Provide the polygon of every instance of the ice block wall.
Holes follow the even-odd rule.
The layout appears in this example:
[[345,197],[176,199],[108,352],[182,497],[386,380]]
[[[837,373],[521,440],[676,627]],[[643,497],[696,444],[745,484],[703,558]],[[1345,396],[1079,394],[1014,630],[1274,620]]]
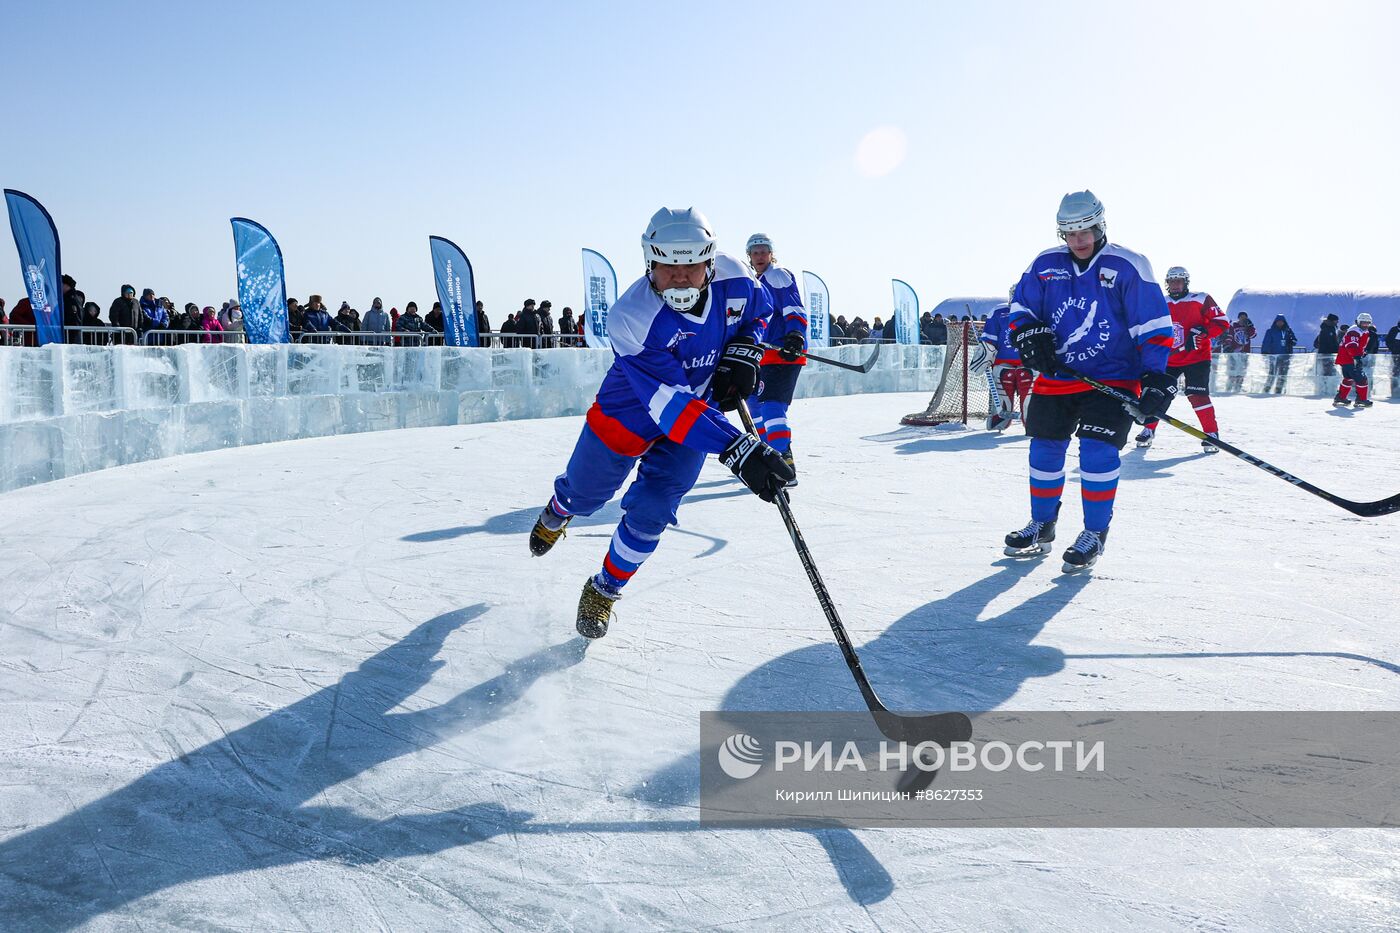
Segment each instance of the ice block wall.
[[[40,348],[0,348],[0,491],[134,462],[236,446],[357,432],[584,414],[613,358],[610,351],[571,349],[552,350],[361,347],[302,345],[192,345],[114,348],[56,345]],[[884,346],[875,370],[865,375],[813,364],[799,385],[799,397],[905,391],[933,391],[940,373],[944,348]],[[852,361],[865,359],[871,347],[830,349],[831,355]]]

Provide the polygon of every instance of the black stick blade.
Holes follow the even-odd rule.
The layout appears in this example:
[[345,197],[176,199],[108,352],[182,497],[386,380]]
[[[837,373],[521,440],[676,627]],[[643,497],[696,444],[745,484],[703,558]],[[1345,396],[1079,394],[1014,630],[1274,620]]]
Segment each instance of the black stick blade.
[[1351,511],[1355,514],[1367,517],[1372,517],[1400,512],[1400,493],[1386,499],[1367,503],[1352,503],[1346,506]]
[[877,726],[884,735],[892,740],[912,745],[928,742],[947,748],[951,743],[970,740],[972,733],[971,720],[965,713],[954,712],[917,716],[900,715],[886,710],[874,710],[872,714]]

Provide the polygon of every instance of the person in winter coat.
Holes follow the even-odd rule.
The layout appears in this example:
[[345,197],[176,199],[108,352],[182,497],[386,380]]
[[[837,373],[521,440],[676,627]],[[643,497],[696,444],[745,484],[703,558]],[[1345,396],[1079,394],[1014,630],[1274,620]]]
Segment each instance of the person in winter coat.
[[[25,297],[19,300],[12,310],[9,319],[9,324],[17,326],[34,326],[36,321],[29,298]],[[29,347],[37,347],[37,331],[27,331],[22,333],[15,333],[11,334],[12,345]]]
[[152,289],[146,288],[143,293],[139,303],[141,313],[140,330],[142,334],[142,342],[148,345],[159,343],[163,344],[169,342],[158,332],[169,329],[169,316],[165,308],[156,298]]
[[[509,314],[501,326],[501,332],[511,334],[515,333],[516,327],[516,319],[514,314]],[[502,339],[502,346],[509,348],[516,346],[516,343],[513,338],[506,337]]]
[[842,340],[847,336],[845,328],[839,319],[836,321],[830,321],[828,326],[829,330],[828,336],[834,345],[838,345],[835,341]]
[[1392,401],[1400,400],[1400,322],[1387,331],[1385,340],[1391,354],[1391,373],[1390,377],[1391,397]]
[[422,335],[425,330],[423,318],[419,314],[416,302],[410,301],[394,326],[395,331],[403,335],[400,339],[403,346],[410,347],[418,347],[423,345]]
[[233,343],[243,343],[243,317],[240,302],[235,298],[228,301],[219,315],[219,320],[224,332],[224,342]]
[[[76,289],[76,282],[71,275],[64,274],[60,285],[63,301],[63,321],[64,327],[81,327],[82,309],[86,301],[84,294]],[[76,333],[70,337],[65,333],[65,342],[78,342]]]
[[897,338],[896,320],[893,316],[885,322],[882,333],[883,339],[888,342],[894,342]]
[[222,342],[222,334],[223,328],[218,319],[215,309],[211,306],[205,306],[202,311],[199,326],[204,332],[200,339],[201,343],[208,344]]
[[[192,303],[186,303],[179,312],[171,312],[171,330],[176,332],[200,329],[200,312],[198,306]],[[171,335],[174,343],[189,343],[193,339],[186,334]]]
[[1293,349],[1297,342],[1296,335],[1283,315],[1278,315],[1263,337],[1260,351],[1267,356],[1268,373],[1264,389],[1265,393],[1281,394],[1288,375]]
[[445,322],[443,310],[440,301],[435,301],[430,311],[424,318],[424,331],[427,333],[445,333]]
[[1314,349],[1320,354],[1334,357],[1339,348],[1338,322],[1340,318],[1335,314],[1329,314],[1321,323],[1318,336],[1314,340]]
[[[479,300],[475,304],[476,325],[478,334],[483,335],[491,332],[490,322],[484,310],[484,302]],[[491,346],[494,342],[490,338],[479,337],[480,346]]]
[[1241,392],[1248,365],[1248,355],[1257,332],[1255,327],[1245,312],[1240,312],[1235,322],[1231,324],[1222,342],[1225,352],[1238,355],[1227,358],[1227,379],[1226,392]]
[[1333,313],[1326,316],[1321,323],[1318,336],[1314,339],[1313,347],[1316,352],[1315,373],[1317,380],[1317,391],[1321,394],[1330,394],[1336,390],[1340,382],[1335,363],[1335,356],[1339,348],[1338,315]]
[[931,345],[931,341],[930,326],[932,322],[931,312],[925,311],[920,318],[919,325],[919,343],[922,345]]
[[543,347],[551,347],[556,346],[556,342],[550,337],[554,332],[554,322],[552,316],[552,304],[548,299],[539,304],[538,316],[540,321],[540,332],[543,337],[539,345]]
[[141,310],[136,298],[136,293],[134,287],[130,285],[122,285],[119,298],[114,299],[109,308],[108,319],[111,326],[136,330],[141,317]]
[[[519,335],[532,335],[536,338],[541,332],[539,316],[533,299],[528,299],[524,304],[521,311],[517,313],[515,332]],[[516,345],[527,348],[533,348],[538,345],[538,341],[534,339],[518,339]]]
[[566,306],[562,312],[558,322],[558,327],[560,335],[572,335],[578,333],[578,327],[571,308]]
[[[98,303],[90,301],[84,304],[80,324],[85,328],[100,328],[104,326],[101,317],[101,309]],[[87,345],[100,345],[106,343],[110,338],[90,330],[84,333],[82,342]]]
[[[389,317],[382,307],[382,300],[377,297],[373,299],[371,307],[364,316],[362,324],[362,332],[369,334],[387,334],[390,330],[392,325]],[[370,345],[384,346],[388,344],[388,337],[369,337],[364,341]]]
[[328,335],[316,338],[313,342],[326,343],[332,342],[330,335],[336,332],[346,332],[347,328],[337,320],[333,319],[325,308],[321,295],[310,295],[308,306],[303,316],[304,334]]
[[348,333],[353,333],[358,332],[361,328],[361,323],[357,313],[350,306],[348,302],[343,302],[336,316],[336,322],[340,324],[344,331]]
[[296,298],[288,298],[286,302],[289,335],[291,342],[295,343],[299,342],[304,331],[304,310]]
[[932,316],[931,325],[931,336],[933,345],[942,346],[946,346],[948,341],[947,321],[942,317],[941,313],[936,313]]

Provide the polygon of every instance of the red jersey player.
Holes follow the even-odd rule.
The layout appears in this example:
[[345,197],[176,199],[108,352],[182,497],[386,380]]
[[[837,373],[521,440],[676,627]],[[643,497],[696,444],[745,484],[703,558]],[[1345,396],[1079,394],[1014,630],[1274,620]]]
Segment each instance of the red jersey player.
[[1342,338],[1335,362],[1341,366],[1344,375],[1333,406],[1346,407],[1353,386],[1356,392],[1355,408],[1369,408],[1373,404],[1369,399],[1369,380],[1361,365],[1361,357],[1365,354],[1370,335],[1369,329],[1373,323],[1370,313],[1362,312],[1357,315],[1355,324],[1348,329]]
[[[1185,375],[1185,392],[1195,411],[1203,431],[1212,437],[1218,437],[1218,427],[1213,404],[1209,395],[1211,358],[1211,341],[1228,329],[1228,321],[1223,311],[1209,294],[1189,292],[1189,274],[1183,266],[1172,266],[1166,274],[1167,302],[1171,313],[1173,330],[1173,348],[1168,360],[1167,375],[1173,379]],[[1159,421],[1150,419],[1135,439],[1139,448],[1146,448],[1152,444]],[[1217,452],[1218,448],[1203,440],[1202,447],[1208,453]]]

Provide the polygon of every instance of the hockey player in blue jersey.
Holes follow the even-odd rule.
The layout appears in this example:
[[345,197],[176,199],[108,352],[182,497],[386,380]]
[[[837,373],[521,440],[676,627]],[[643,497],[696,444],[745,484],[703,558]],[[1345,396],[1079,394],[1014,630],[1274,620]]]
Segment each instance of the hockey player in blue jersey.
[[[1171,315],[1145,256],[1106,241],[1103,204],[1089,191],[1066,194],[1057,213],[1057,227],[1065,245],[1039,253],[1023,274],[1013,294],[1009,321],[1015,344],[1025,364],[1038,373],[1024,417],[1030,445],[1031,520],[1023,529],[1006,535],[1005,552],[1013,557],[1045,554],[1054,538],[1064,483],[1066,453],[1072,436],[1078,435],[1084,530],[1064,553],[1063,571],[1074,574],[1092,567],[1103,552],[1112,515],[1119,474],[1120,453],[1134,420],[1144,422],[1165,412],[1177,388],[1165,371],[1173,335]],[[1062,371],[1064,365],[1139,397],[1133,410]]]
[[655,549],[665,527],[676,522],[677,504],[695,483],[707,454],[714,453],[751,490],[768,502],[795,476],[779,453],[755,435],[742,433],[723,416],[756,389],[763,351],[757,346],[772,310],[768,296],[744,263],[717,250],[709,222],[698,211],[662,209],[652,217],[641,240],[646,272],[609,309],[608,333],[615,355],[564,472],[555,479],[554,494],[537,519],[528,541],[532,554],[543,557],[560,538],[573,515],[592,515],[612,498],[637,464],[637,476],[622,499],[623,518],[617,527],[600,571],[583,584],[575,626],[585,638],[605,636],[613,608],[625,585]]
[[752,414],[759,436],[782,454],[784,459],[795,471],[788,412],[799,376],[806,361],[804,355],[808,334],[808,318],[795,277],[791,271],[774,264],[772,240],[765,234],[758,233],[749,237],[745,248],[749,262],[769,297],[773,310],[766,332],[766,342],[782,349],[766,351],[762,360],[761,379]]
[[1029,370],[1023,366],[1019,353],[1012,342],[1012,334],[1009,324],[1010,303],[1015,297],[1015,286],[1011,286],[1007,303],[998,304],[987,316],[980,338],[994,356],[988,382],[992,397],[992,410],[986,421],[987,430],[1000,432],[1006,430],[1014,420],[1013,413],[1019,402],[1023,419],[1026,399],[1032,385],[1032,377]]

